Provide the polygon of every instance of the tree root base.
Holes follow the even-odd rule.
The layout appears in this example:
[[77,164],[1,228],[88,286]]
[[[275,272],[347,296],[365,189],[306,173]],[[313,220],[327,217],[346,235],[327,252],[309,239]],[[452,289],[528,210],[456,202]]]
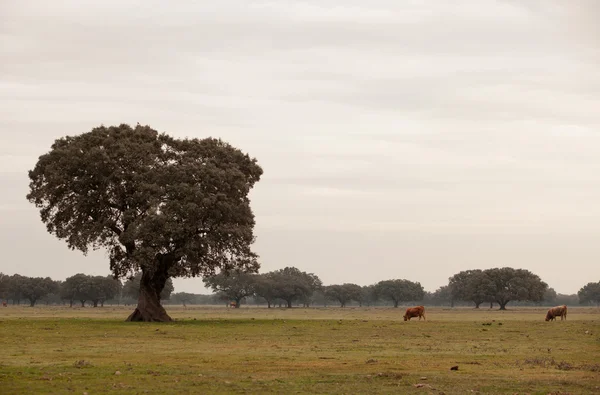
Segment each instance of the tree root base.
[[158,311],[142,311],[137,307],[134,312],[126,319],[126,322],[170,322],[174,320],[163,310],[162,312]]

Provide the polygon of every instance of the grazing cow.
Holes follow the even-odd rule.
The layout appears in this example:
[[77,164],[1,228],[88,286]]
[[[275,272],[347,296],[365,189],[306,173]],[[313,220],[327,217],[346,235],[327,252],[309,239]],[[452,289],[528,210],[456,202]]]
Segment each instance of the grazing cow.
[[561,305],[563,306],[558,306],[550,308],[547,313],[545,320],[546,321],[556,320],[554,319],[559,316],[561,316],[560,317],[562,321],[564,316],[564,320],[566,320],[567,314],[567,306],[565,305]]
[[425,315],[424,306],[417,306],[415,307],[407,308],[407,309],[404,316],[403,315],[404,321],[408,321],[412,318],[415,317],[419,317],[420,321],[422,316],[425,321]]
[[2,304],[3,307],[7,307],[7,302],[5,301],[3,301]]
[[229,307],[234,308],[236,307],[236,302],[234,301],[229,303]]

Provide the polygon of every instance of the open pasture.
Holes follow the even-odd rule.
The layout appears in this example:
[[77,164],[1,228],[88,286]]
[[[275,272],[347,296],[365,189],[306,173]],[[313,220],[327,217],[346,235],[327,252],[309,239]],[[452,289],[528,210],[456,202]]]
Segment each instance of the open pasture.
[[569,308],[568,321],[544,322],[545,308],[515,308],[505,311],[490,310],[426,308],[427,321],[402,321],[403,308],[317,308],[271,309],[251,307],[232,309],[221,307],[167,307],[175,323],[127,323],[123,321],[133,307],[76,308],[56,307],[33,308],[10,306],[0,310],[0,392],[4,394],[43,393],[211,393],[328,393],[446,393],[528,393],[537,394],[560,393],[581,394],[600,393],[600,310],[593,308]]

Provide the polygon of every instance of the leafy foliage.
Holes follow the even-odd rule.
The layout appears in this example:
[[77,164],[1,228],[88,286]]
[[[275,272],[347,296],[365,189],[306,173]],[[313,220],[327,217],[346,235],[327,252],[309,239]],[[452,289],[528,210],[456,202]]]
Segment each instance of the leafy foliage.
[[254,294],[255,286],[256,282],[255,275],[236,271],[237,272],[225,273],[221,273],[215,276],[207,277],[203,280],[206,286],[212,288],[213,291],[220,293],[229,300],[233,300],[236,304],[236,308],[240,307],[241,300],[246,297]]
[[375,291],[379,298],[393,301],[394,307],[398,307],[400,302],[417,301],[422,300],[425,294],[424,290],[420,283],[402,279],[396,279],[392,280],[387,280],[381,281],[375,285]]
[[331,285],[323,288],[324,296],[331,300],[335,300],[339,302],[341,307],[345,307],[348,302],[352,300],[358,301],[362,301],[362,287],[356,284],[347,283],[340,285]]
[[271,273],[266,274],[260,274],[255,277],[255,286],[254,284],[255,295],[263,298],[267,303],[269,309],[278,297],[277,281]]
[[82,302],[82,307],[87,299],[85,294],[85,290],[88,280],[89,276],[83,273],[79,273],[74,275],[67,278],[61,285],[60,290],[60,294],[61,298],[65,299],[70,301],[70,305],[72,306],[74,300],[78,300]]
[[517,300],[542,301],[548,285],[544,282],[536,275],[525,269],[514,269],[509,267],[499,268],[488,269],[484,272],[492,282],[493,286],[490,291],[490,300],[499,304],[501,311],[505,309],[506,304],[512,300]]
[[67,278],[60,286],[60,297],[70,301],[71,307],[74,300],[80,300],[82,308],[88,300],[92,302],[96,308],[99,302],[102,306],[105,301],[116,297],[119,293],[122,287],[121,281],[110,275],[106,276],[91,276],[80,273]]
[[492,301],[491,296],[494,291],[494,284],[485,271],[477,269],[475,270],[470,270],[462,271],[456,274],[449,279],[449,288],[452,299],[455,300],[471,301],[474,303],[476,308],[479,308],[480,304],[486,301]]
[[547,304],[551,304],[555,302],[558,296],[556,292],[553,288],[547,288],[547,289],[544,293],[542,300]]
[[34,169],[29,172],[30,192],[26,197],[40,209],[41,218],[50,233],[66,241],[69,247],[87,253],[89,249],[107,248],[110,258],[110,269],[116,277],[125,277],[139,271],[143,273],[141,286],[144,301],[132,315],[130,320],[171,320],[161,306],[159,295],[169,277],[213,276],[218,270],[227,271],[239,269],[250,272],[258,270],[257,256],[252,252],[254,217],[247,194],[262,175],[262,168],[246,154],[219,139],[175,139],[145,126],[122,125],[109,127],[101,126],[81,135],[64,137],[55,141],[50,152],[41,156]]
[[427,295],[430,304],[441,306],[444,305],[448,305],[453,306],[454,300],[449,284],[445,286],[439,287],[436,291]]
[[9,276],[5,274],[0,272],[0,299],[7,299],[9,295],[9,284],[10,278]]
[[595,283],[591,282],[581,288],[578,292],[579,300],[581,304],[592,303],[597,304],[595,305],[600,306],[600,282]]
[[273,292],[275,297],[286,301],[288,308],[291,308],[293,303],[299,301],[306,305],[310,303],[310,299],[314,292],[322,287],[322,283],[318,276],[312,273],[304,272],[294,267],[286,267],[286,268],[271,272],[266,275],[271,279],[270,283],[273,287]]
[[375,285],[370,285],[366,286],[363,286],[361,290],[361,298],[359,301],[359,305],[365,304],[369,306],[373,304],[377,301],[378,297]]
[[40,277],[23,277],[19,283],[21,296],[30,301],[30,306],[34,306],[37,301],[41,298],[57,291],[58,289],[58,283],[50,278],[48,277],[44,278]]
[[190,293],[183,292],[179,292],[177,293],[173,293],[170,297],[170,301],[173,303],[181,303],[184,307],[188,304],[194,303],[198,298],[206,295],[198,295]]

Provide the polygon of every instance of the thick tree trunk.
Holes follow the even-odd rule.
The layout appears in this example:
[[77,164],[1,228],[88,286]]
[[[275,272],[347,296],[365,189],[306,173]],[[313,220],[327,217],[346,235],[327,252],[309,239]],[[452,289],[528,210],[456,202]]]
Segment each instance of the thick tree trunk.
[[397,308],[399,304],[399,301],[394,301],[394,308]]
[[270,301],[267,301],[268,305],[268,308],[271,308],[271,304]]
[[36,302],[36,299],[30,299],[30,307],[34,307]]
[[293,301],[289,300],[287,302],[287,308],[292,308],[292,302]]
[[490,309],[493,309],[493,302],[490,302]]
[[503,303],[499,303],[500,307],[499,310],[506,310],[506,306],[508,302],[509,301]]
[[81,300],[80,303],[81,301],[81,307],[85,307],[85,300]]
[[159,261],[155,272],[151,272],[142,270],[142,277],[141,277],[138,303],[137,307],[132,314],[128,317],[126,321],[137,322],[170,322],[172,320],[160,302],[160,295],[165,285],[168,278],[168,266],[163,264],[165,262]]
[[241,300],[242,299],[236,299],[235,302],[235,308],[240,308]]
[[481,302],[475,302],[475,308],[477,309],[481,308],[480,307]]
[[71,300],[73,299],[69,300],[69,307],[71,307],[72,309],[73,305],[73,300]]
[[94,308],[98,307],[98,302],[97,300],[93,300],[95,301],[91,301],[93,302],[93,306]]

